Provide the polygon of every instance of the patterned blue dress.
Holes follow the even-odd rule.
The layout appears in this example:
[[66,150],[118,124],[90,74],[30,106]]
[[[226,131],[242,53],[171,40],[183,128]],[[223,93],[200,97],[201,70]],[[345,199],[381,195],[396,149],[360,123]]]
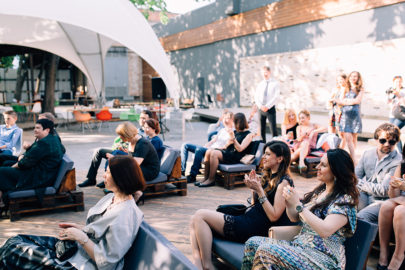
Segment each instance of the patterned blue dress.
[[[345,269],[346,262],[344,244],[345,238],[353,235],[356,228],[356,207],[349,204],[352,200],[350,196],[345,195],[339,197],[326,208],[322,210],[315,210],[314,214],[320,218],[324,219],[328,214],[341,214],[347,216],[349,222],[333,234],[327,238],[323,238],[312,229],[309,225],[304,222],[300,233],[294,237],[293,241],[277,240],[265,237],[251,237],[245,244],[245,248],[242,269],[306,269],[310,270],[315,269]],[[305,205],[307,208],[311,208],[316,198],[315,196],[312,201]]]
[[[341,107],[341,117],[339,127],[340,127],[340,131],[350,133],[361,133],[362,131],[362,122],[360,112],[360,107],[359,103],[354,105],[346,105]],[[355,91],[351,90],[349,92],[345,94],[345,98],[348,99],[352,99],[356,98],[357,95]]]

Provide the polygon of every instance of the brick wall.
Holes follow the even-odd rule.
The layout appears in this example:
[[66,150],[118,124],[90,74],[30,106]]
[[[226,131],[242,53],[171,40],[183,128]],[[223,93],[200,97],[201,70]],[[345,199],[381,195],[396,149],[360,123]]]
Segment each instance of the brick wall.
[[405,49],[405,38],[372,43],[371,42],[299,51],[241,58],[240,63],[240,106],[250,106],[256,85],[262,80],[261,67],[265,65],[271,66],[273,75],[280,83],[281,97],[277,107],[282,110],[286,108],[307,109],[314,111],[326,111],[326,103],[335,84],[335,77],[342,72],[347,74],[354,70],[359,71],[363,78],[365,93],[362,103],[362,114],[369,116],[387,117],[389,109],[386,100],[385,90],[392,85],[392,77],[396,75],[405,75]]

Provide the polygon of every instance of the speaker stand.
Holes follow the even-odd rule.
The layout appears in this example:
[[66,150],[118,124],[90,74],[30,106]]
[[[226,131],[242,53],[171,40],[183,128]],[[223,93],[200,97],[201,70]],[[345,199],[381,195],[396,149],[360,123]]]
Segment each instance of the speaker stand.
[[159,99],[159,123],[161,130],[161,132],[163,140],[165,140],[164,137],[164,133],[166,132],[170,132],[170,131],[163,121],[162,122],[161,107],[161,99]]

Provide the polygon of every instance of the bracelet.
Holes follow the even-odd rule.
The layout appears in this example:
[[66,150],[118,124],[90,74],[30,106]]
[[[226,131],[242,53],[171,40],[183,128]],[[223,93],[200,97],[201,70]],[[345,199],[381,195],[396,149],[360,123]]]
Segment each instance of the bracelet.
[[78,242],[82,245],[85,245],[89,240],[89,238],[86,233],[86,238],[84,241],[80,241]]
[[265,196],[261,196],[263,197],[258,197],[258,200],[260,204],[262,204],[269,199]]

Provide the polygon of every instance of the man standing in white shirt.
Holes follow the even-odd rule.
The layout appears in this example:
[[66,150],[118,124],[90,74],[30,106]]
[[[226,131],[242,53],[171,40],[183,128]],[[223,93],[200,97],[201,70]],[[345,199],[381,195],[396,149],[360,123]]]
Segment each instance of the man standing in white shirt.
[[260,120],[261,132],[263,142],[266,142],[266,117],[269,121],[270,125],[270,130],[273,137],[278,135],[277,131],[276,122],[276,110],[275,106],[280,94],[279,83],[275,79],[271,77],[271,70],[269,66],[265,66],[262,68],[264,80],[260,82],[256,89],[254,97],[254,103],[252,110],[255,112],[259,109],[260,116]]

